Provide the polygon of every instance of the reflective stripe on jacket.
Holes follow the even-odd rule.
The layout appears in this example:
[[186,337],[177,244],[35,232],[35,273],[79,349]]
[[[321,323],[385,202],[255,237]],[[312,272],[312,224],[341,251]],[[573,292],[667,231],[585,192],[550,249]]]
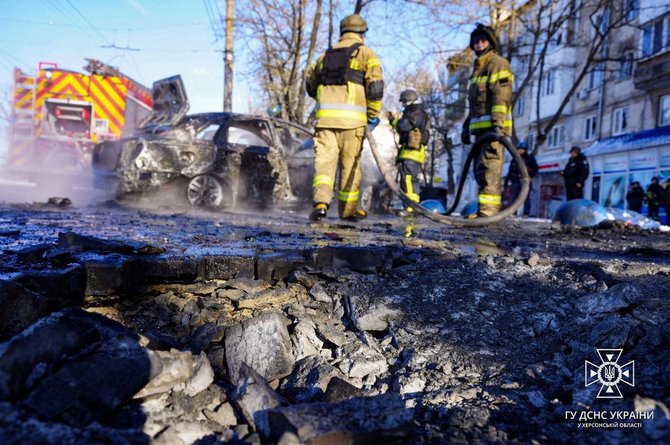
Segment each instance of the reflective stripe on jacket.
[[512,87],[514,79],[509,62],[494,51],[491,50],[475,60],[473,72],[471,77],[468,97],[469,103],[469,116],[466,122],[471,133],[480,134],[495,126],[500,127],[505,135],[511,136],[513,123],[512,116]]
[[[318,85],[319,74],[325,54],[321,55],[315,64],[307,72],[306,91],[317,100],[316,113],[316,128],[332,128],[347,129],[356,128],[367,125],[368,119],[377,118],[382,107],[383,80],[381,63],[373,51],[365,46],[360,46],[353,54],[350,64],[350,68],[364,72],[364,86],[350,81],[345,85]],[[334,48],[348,47],[364,41],[358,33],[347,32],[343,34]]]

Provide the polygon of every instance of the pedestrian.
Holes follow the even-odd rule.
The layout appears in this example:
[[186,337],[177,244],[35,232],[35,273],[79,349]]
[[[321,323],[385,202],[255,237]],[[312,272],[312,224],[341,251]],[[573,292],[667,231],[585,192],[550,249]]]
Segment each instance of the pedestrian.
[[583,199],[584,195],[584,186],[589,174],[589,164],[587,158],[581,153],[581,149],[577,146],[573,146],[570,151],[570,157],[564,169],[560,173],[564,178],[567,201],[578,199]]
[[645,197],[645,193],[638,181],[635,181],[630,184],[630,188],[626,195],[626,199],[628,204],[628,209],[641,214],[643,202]]
[[[478,23],[470,38],[470,47],[476,54],[468,92],[469,114],[464,123],[461,138],[464,145],[471,144],[471,132],[478,139],[489,133],[500,137],[512,135],[512,119],[511,110],[512,88],[514,77],[508,61],[498,54],[499,48],[498,40],[492,28]],[[497,141],[483,145],[475,157],[474,171],[478,187],[478,211],[468,217],[487,217],[495,215],[500,211],[502,203],[501,189],[505,147]]]
[[663,181],[663,188],[664,190],[661,202],[665,210],[666,216],[666,225],[670,225],[670,178]]
[[659,212],[661,203],[661,199],[663,195],[663,189],[659,183],[658,177],[653,177],[649,186],[648,186],[645,198],[648,208],[648,217],[657,221],[659,221]]
[[[400,179],[400,187],[408,196],[411,201],[419,203],[420,199],[419,190],[419,175],[425,162],[425,149],[429,139],[429,117],[415,90],[409,89],[401,92],[400,101],[404,108],[402,116],[398,118],[389,112],[389,118],[391,125],[399,132],[399,151],[397,157],[397,162]],[[406,215],[414,211],[408,205],[405,210],[398,213],[402,215]]]
[[340,39],[334,46],[321,55],[307,73],[306,88],[308,95],[316,100],[316,122],[313,189],[313,209],[309,217],[313,222],[325,218],[334,192],[335,179],[339,161],[340,173],[338,197],[338,212],[341,219],[357,221],[366,217],[368,213],[358,208],[361,178],[361,155],[366,125],[373,129],[379,122],[379,114],[382,107],[384,84],[380,61],[373,51],[364,44],[365,32],[369,29],[366,22],[358,13],[343,18],[340,23]]
[[[523,160],[531,180],[529,187],[529,191],[523,206],[523,216],[530,216],[531,204],[530,196],[532,189],[532,180],[536,175],[539,169],[537,162],[533,154],[528,152],[528,146],[526,142],[520,142],[517,147],[518,152]],[[510,164],[507,176],[505,180],[505,188],[510,187],[510,204],[515,201],[521,191],[521,173],[515,160],[513,159]]]

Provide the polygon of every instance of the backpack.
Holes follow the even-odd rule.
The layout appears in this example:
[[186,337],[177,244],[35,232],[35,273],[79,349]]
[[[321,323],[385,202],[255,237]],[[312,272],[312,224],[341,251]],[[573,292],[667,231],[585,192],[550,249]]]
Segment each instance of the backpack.
[[364,79],[365,73],[351,68],[351,60],[354,53],[363,44],[357,43],[348,47],[338,48],[332,48],[326,51],[319,74],[319,85],[345,85],[349,82],[364,85]]

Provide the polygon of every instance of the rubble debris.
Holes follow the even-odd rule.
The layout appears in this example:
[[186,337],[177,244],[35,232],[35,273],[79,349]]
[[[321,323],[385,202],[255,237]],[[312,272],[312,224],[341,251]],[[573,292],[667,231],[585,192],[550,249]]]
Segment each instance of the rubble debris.
[[291,372],[294,362],[291,342],[287,328],[290,323],[283,314],[276,312],[270,312],[249,319],[226,330],[225,337],[226,361],[231,382],[236,382],[239,378],[239,371],[244,363],[269,381],[286,376]]
[[[393,225],[365,228],[380,244],[349,245],[349,231],[335,246],[323,245],[323,237],[275,236],[241,228],[222,245],[215,223],[172,217],[190,225],[188,236],[107,239],[70,222],[73,232],[93,239],[72,238],[73,246],[57,245],[58,229],[46,235],[24,217],[18,239],[3,238],[0,267],[0,320],[16,328],[4,331],[0,346],[0,443],[116,443],[129,445],[155,443],[317,443],[341,438],[349,443],[564,443],[603,442],[615,436],[620,443],[658,444],[670,431],[668,384],[670,356],[670,277],[666,252],[670,244],[653,232],[558,230],[530,221],[510,221],[500,231],[459,234],[439,232],[425,226],[420,233],[433,235],[431,248],[399,247]],[[599,385],[584,386],[584,360],[598,360],[598,348],[621,348],[623,360],[636,362],[635,387],[621,387],[622,399],[596,400]],[[598,410],[654,413],[654,418],[613,429],[581,428],[564,413],[584,411],[597,404]],[[473,249],[453,247],[454,236],[467,247],[482,239],[495,250],[482,257]],[[135,213],[130,219],[140,218],[168,233],[174,222]],[[156,255],[141,254],[141,245],[157,246]],[[50,212],[48,218],[70,218],[67,212]]]
[[404,403],[397,395],[380,395],[368,398],[357,398],[335,403],[319,403],[294,405],[273,409],[268,411],[269,430],[264,433],[272,440],[278,440],[287,432],[295,434],[302,443],[314,444],[321,443],[389,444],[396,443],[406,443],[412,432],[413,422],[413,410],[406,408]]

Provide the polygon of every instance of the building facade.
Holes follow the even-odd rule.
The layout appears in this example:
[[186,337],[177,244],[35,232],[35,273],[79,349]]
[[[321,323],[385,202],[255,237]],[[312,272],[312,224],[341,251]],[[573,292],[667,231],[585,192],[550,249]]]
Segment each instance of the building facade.
[[[568,160],[570,148],[577,145],[589,159],[591,171],[585,190],[585,197],[608,207],[627,208],[625,196],[631,182],[639,181],[645,189],[653,177],[659,177],[661,182],[670,178],[670,4],[653,0],[561,0],[549,2],[528,2],[513,15],[523,26],[516,26],[509,20],[500,27],[504,55],[509,56],[516,77],[515,83],[517,98],[513,112],[516,138],[520,141],[526,140],[538,159],[540,172],[534,180],[531,214],[548,218],[565,197],[563,178],[559,175]],[[538,135],[547,139],[538,145]],[[550,120],[553,125],[546,131]]]

